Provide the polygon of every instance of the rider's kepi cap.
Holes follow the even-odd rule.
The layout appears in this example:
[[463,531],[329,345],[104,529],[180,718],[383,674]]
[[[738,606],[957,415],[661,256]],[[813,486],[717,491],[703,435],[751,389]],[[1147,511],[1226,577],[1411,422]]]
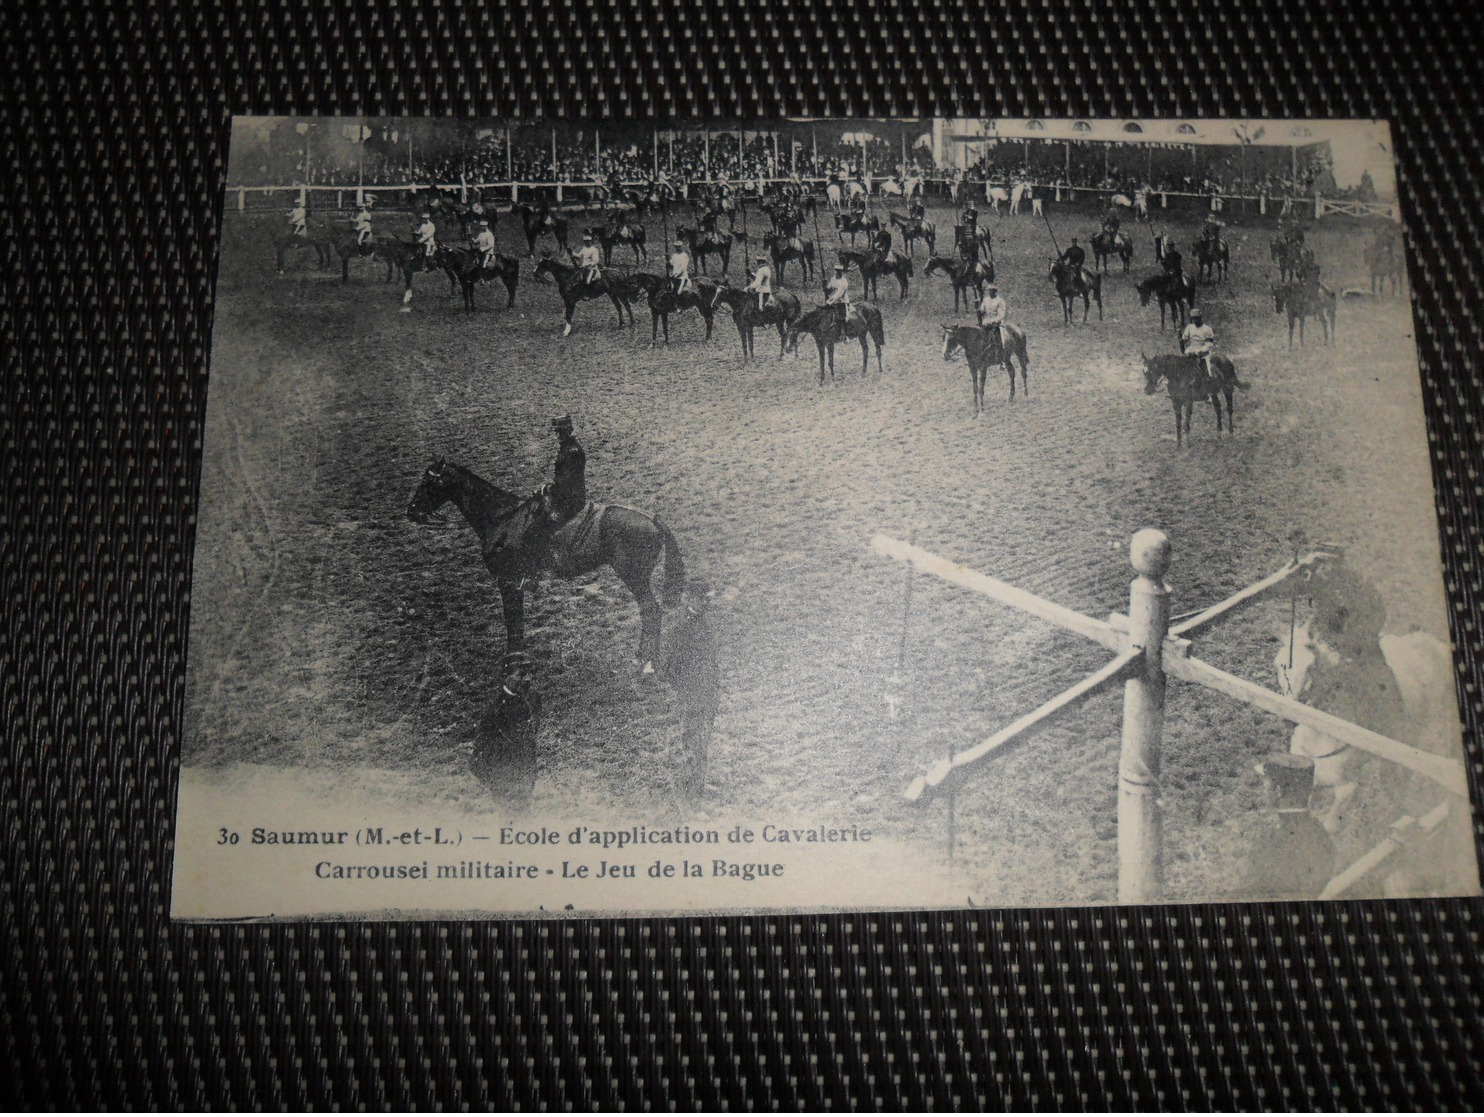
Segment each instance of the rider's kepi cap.
[[1196,307],[1192,307],[1189,312],[1191,317],[1201,317],[1203,316],[1201,308]]

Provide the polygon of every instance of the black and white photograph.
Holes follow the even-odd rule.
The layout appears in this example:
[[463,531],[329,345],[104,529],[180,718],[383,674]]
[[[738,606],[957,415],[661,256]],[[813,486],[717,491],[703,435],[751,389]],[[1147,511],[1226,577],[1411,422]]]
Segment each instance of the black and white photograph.
[[1385,121],[1122,118],[575,120],[240,116],[233,119],[221,221],[193,571],[171,913],[184,920],[835,911],[1475,896],[1479,886],[1391,132]]

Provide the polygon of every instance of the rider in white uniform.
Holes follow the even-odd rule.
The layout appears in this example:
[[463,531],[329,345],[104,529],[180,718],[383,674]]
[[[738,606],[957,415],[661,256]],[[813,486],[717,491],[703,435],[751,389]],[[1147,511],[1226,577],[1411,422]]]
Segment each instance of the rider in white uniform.
[[423,249],[424,255],[430,257],[435,254],[437,245],[436,239],[437,235],[436,226],[427,211],[420,214],[421,222],[415,229],[417,242]]
[[358,247],[368,244],[372,238],[371,214],[364,204],[359,211],[353,223],[353,228],[356,234],[356,242]]
[[590,233],[583,236],[584,244],[578,255],[577,263],[585,269],[585,281],[590,284],[596,283],[600,280],[601,251],[598,245],[594,243],[593,237]]
[[840,324],[843,330],[849,307],[849,285],[843,264],[835,264],[834,275],[825,285],[826,300],[825,305],[837,308],[836,313]]
[[482,269],[488,269],[494,267],[496,247],[495,236],[490,228],[488,220],[480,220],[479,225],[479,230],[474,239],[474,246],[481,254],[481,260],[480,265]]
[[1180,340],[1181,350],[1184,354],[1197,357],[1205,374],[1210,375],[1209,358],[1215,346],[1215,333],[1211,326],[1204,323],[1202,312],[1199,308],[1191,308],[1190,313],[1190,321],[1183,331]]
[[288,219],[291,235],[303,237],[307,235],[307,211],[304,203],[299,203],[288,213]]
[[676,240],[673,245],[674,250],[670,257],[669,264],[670,274],[674,287],[675,294],[679,295],[691,288],[691,258],[687,250],[687,246],[683,240]]
[[758,256],[756,260],[757,266],[751,281],[743,290],[757,293],[759,311],[763,310],[772,299],[773,272],[766,256]]
[[1003,348],[1001,328],[1008,320],[1008,306],[1005,300],[1000,297],[997,284],[990,283],[986,285],[986,293],[978,309],[979,322],[987,337],[992,337],[997,347]]

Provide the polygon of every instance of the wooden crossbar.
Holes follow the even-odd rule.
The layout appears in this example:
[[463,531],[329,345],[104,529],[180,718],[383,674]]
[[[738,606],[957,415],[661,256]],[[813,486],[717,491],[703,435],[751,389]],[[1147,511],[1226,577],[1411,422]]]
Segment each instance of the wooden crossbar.
[[956,755],[953,760],[940,762],[910,785],[904,796],[910,801],[917,801],[931,788],[935,788],[967,766],[1019,739],[1031,730],[1045,724],[1056,716],[1071,709],[1078,703],[1123,680],[1128,670],[1142,659],[1142,650],[1135,649],[1120,654],[1099,670],[972,748]]
[[1291,722],[1307,725],[1333,738],[1419,773],[1454,794],[1467,797],[1468,791],[1466,772],[1463,762],[1432,754],[1384,736],[1225,672],[1196,657],[1164,659],[1164,667],[1168,674],[1184,681],[1196,683],[1277,715]]
[[1110,624],[1090,617],[936,555],[919,547],[877,533],[871,540],[871,548],[875,553],[912,564],[919,571],[933,575],[1076,632],[1115,652],[1122,652],[1122,636]]
[[1317,899],[1326,900],[1340,897],[1406,846],[1414,830],[1424,837],[1432,834],[1449,816],[1449,804],[1445,801],[1419,820],[1406,815],[1391,826],[1391,834],[1332,880]]

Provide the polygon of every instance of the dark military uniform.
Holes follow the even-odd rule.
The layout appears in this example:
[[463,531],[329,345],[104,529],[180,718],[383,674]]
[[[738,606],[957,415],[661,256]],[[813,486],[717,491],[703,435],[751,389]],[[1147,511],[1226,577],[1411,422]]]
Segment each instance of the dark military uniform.
[[572,432],[571,419],[565,417],[552,421],[560,442],[553,470],[553,480],[548,492],[548,507],[551,518],[556,521],[565,521],[581,510],[587,502],[585,483],[585,453]]
[[537,771],[537,743],[541,714],[541,697],[529,675],[531,662],[524,652],[507,654],[502,665],[502,684],[494,702],[483,714],[476,734],[471,768],[477,778],[496,796],[511,804],[525,804],[533,790]]
[[683,747],[691,766],[689,781],[698,792],[703,784],[714,721],[720,705],[721,683],[716,641],[707,616],[710,594],[709,586],[700,579],[692,579],[687,587],[685,611],[675,628],[665,663],[665,672],[677,692],[681,706]]
[[1259,837],[1253,849],[1250,867],[1236,894],[1245,900],[1282,899],[1316,899],[1335,875],[1336,848],[1330,836],[1308,808],[1313,789],[1313,760],[1287,752],[1268,756],[1259,768],[1277,793],[1277,819]]

